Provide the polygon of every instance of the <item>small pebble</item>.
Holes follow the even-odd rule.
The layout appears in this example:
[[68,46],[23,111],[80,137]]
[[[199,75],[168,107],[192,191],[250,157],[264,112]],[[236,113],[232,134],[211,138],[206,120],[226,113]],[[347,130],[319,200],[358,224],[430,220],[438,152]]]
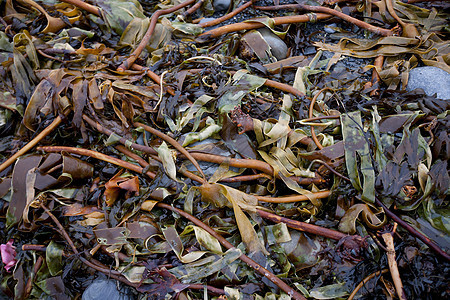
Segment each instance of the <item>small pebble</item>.
[[200,24],[215,20],[216,19],[211,17],[208,17],[201,19],[199,23],[197,24]]
[[215,11],[225,11],[229,9],[231,2],[231,0],[214,0],[213,5]]
[[120,290],[117,289],[116,281],[104,279],[96,279],[89,285],[82,295],[82,300],[134,300],[134,297],[130,293],[129,289],[124,287]]
[[429,66],[424,67],[419,67],[412,69],[409,73],[409,78],[406,90],[411,91],[419,88],[424,90],[425,94],[432,97],[435,93],[438,99],[443,99],[445,100],[450,99],[450,74],[440,68]]
[[279,60],[285,59],[287,56],[288,48],[284,41],[268,29],[264,28],[265,29],[260,29],[258,30],[261,34],[267,43],[271,48],[272,54]]

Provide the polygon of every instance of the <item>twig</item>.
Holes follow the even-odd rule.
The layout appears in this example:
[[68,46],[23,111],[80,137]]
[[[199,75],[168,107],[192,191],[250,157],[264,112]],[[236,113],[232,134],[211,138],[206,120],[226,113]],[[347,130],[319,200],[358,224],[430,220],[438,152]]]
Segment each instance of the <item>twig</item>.
[[[134,164],[130,163],[114,157],[106,155],[102,153],[96,151],[79,148],[63,146],[45,146],[43,147],[38,147],[37,150],[48,152],[59,152],[63,151],[84,156],[88,156],[97,159],[116,165],[141,174],[143,173],[143,168]],[[148,170],[145,174],[151,178],[154,178],[156,175]]]
[[58,115],[52,122],[49,126],[48,126],[32,140],[23,147],[21,149],[0,165],[0,173],[16,161],[17,158],[23,155],[33,148],[35,146],[43,139],[55,129],[56,129],[61,122],[62,122],[62,118]]
[[359,290],[370,280],[376,276],[387,273],[390,270],[386,269],[382,269],[384,270],[378,271],[376,272],[371,274],[362,280],[358,285],[352,292],[349,296],[347,300],[353,300],[353,299]]
[[[294,299],[306,299],[299,293],[290,287],[274,274],[257,263],[244,254],[242,254],[239,258],[246,263],[252,268],[259,273],[267,278],[275,284],[281,289]],[[175,212],[191,221],[191,222],[205,230],[219,241],[222,245],[228,249],[234,249],[235,247],[213,229],[195,217],[181,210],[164,203],[158,202],[156,206]]]
[[283,10],[287,9],[296,10],[305,10],[313,12],[322,13],[333,15],[353,24],[359,27],[372,32],[379,35],[386,36],[393,36],[393,31],[389,29],[386,29],[375,26],[347,15],[343,13],[333,9],[327,7],[319,6],[314,6],[299,4],[285,4],[287,5],[269,6],[258,6],[254,9],[267,10]]
[[253,4],[253,1],[250,1],[237,8],[233,11],[219,18],[201,24],[199,25],[203,28],[214,26],[223,22],[230,19],[244,10],[249,7]]
[[[228,33],[245,30],[255,29],[265,27],[265,25],[261,22],[242,22],[223,26],[203,33],[199,35],[199,40],[206,40],[219,37]],[[285,16],[272,18],[274,26],[284,24],[303,23],[320,20],[326,19],[331,16],[328,14],[323,14],[319,13],[311,16],[310,14],[305,15]]]
[[450,261],[450,255],[449,255],[444,251],[433,241],[418,231],[410,225],[404,221],[387,208],[378,198],[375,198],[375,203],[383,208],[387,216],[388,216],[397,223],[409,232],[414,236],[419,239],[423,242],[431,249],[444,258],[448,261]]
[[382,234],[382,238],[384,239],[388,251],[387,254],[389,267],[390,271],[398,297],[402,300],[406,300],[407,299],[404,291],[402,282],[400,276],[397,264],[395,257],[395,249],[394,244],[393,237],[391,232],[387,232]]
[[174,12],[195,2],[195,0],[188,0],[168,9],[158,10],[152,14],[149,27],[146,33],[138,46],[130,55],[128,59],[123,62],[117,69],[118,71],[122,72],[130,68],[149,42],[156,26],[158,19],[160,16]]

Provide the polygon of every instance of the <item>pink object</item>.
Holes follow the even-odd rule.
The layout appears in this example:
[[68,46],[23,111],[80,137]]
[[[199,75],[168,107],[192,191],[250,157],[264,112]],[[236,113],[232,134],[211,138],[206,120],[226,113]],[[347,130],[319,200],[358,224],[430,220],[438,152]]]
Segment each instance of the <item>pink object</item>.
[[13,239],[10,239],[6,244],[2,244],[0,245],[0,249],[2,260],[5,265],[5,269],[9,272],[12,267],[14,267],[17,262],[15,258],[17,254],[15,250],[16,247],[13,246]]

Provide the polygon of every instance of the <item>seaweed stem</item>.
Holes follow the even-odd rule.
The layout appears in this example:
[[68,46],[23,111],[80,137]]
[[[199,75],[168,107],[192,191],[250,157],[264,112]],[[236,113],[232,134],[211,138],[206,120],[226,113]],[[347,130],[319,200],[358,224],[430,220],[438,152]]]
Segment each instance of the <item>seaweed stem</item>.
[[375,272],[371,274],[362,280],[352,292],[349,296],[347,300],[353,300],[353,299],[359,290],[370,280],[376,276],[387,273],[390,270],[386,269],[383,269],[383,270]]
[[[297,195],[281,197],[273,197],[261,196],[253,195],[259,200],[257,201],[272,203],[288,203],[304,201],[308,201],[309,199],[307,196],[303,195]],[[332,193],[328,190],[324,191],[318,192],[312,193],[315,198],[320,199],[326,198]]]
[[[244,254],[243,254],[238,258],[246,263],[252,268],[263,276],[267,278],[275,284],[282,290],[294,299],[298,299],[307,300],[300,293],[296,291],[271,272],[257,263],[253,260]],[[172,211],[186,218],[193,223],[198,226],[205,230],[219,241],[222,245],[228,249],[236,248],[213,229],[204,223],[200,220],[190,214],[185,212],[170,205],[160,202],[155,205],[157,206]]]
[[[229,33],[243,30],[247,30],[260,28],[265,27],[264,23],[255,21],[256,22],[244,22],[231,24],[210,30],[199,35],[200,40],[206,40],[212,38],[216,38]],[[331,15],[327,14],[318,13],[316,14],[311,14],[288,16],[279,17],[271,18],[274,26],[278,25],[287,24],[313,22],[331,17]]]
[[407,300],[406,295],[404,291],[397,264],[395,257],[395,249],[394,244],[393,237],[391,232],[387,232],[382,234],[382,238],[383,238],[385,242],[387,247],[388,252],[387,250],[388,263],[390,271],[398,297],[402,300]]
[[28,143],[18,151],[0,165],[0,173],[16,161],[17,158],[23,155],[33,148],[35,146],[55,129],[57,128],[62,121],[62,117],[58,116],[52,121],[53,122],[49,125],[40,133]]
[[35,279],[35,277],[42,265],[43,261],[43,257],[40,255],[36,261],[33,267],[33,269],[27,281],[24,293],[23,299],[27,299],[30,295],[33,285],[33,283]]
[[229,19],[230,19],[244,10],[249,7],[253,4],[253,1],[252,0],[248,2],[237,8],[231,12],[221,17],[211,21],[200,24],[200,27],[204,28],[214,26],[223,22]]
[[47,207],[42,203],[40,203],[41,208],[49,215],[58,228],[60,233],[64,238],[71,248],[74,253],[77,257],[79,259],[86,265],[111,277],[124,283],[128,285],[136,288],[138,285],[129,281],[120,274],[120,272],[115,271],[108,268],[103,267],[96,264],[79,255],[81,253],[77,249],[72,240],[64,228],[59,221]]
[[288,227],[304,232],[306,232],[325,237],[335,240],[340,240],[343,238],[348,236],[347,234],[334,230],[315,225],[302,222],[283,217],[263,210],[257,209],[258,214],[262,217],[273,222],[278,223],[285,223]]
[[[313,109],[316,101],[319,95],[325,91],[327,91],[328,90],[333,92],[333,90],[331,88],[327,87],[325,87],[315,94],[311,101],[309,108],[309,112],[308,117],[311,118],[313,117]],[[319,150],[323,149],[323,147],[319,141],[315,133],[314,126],[311,125],[310,127],[311,135],[312,138]]]
[[192,14],[200,8],[204,2],[204,0],[200,0],[192,6],[180,15],[184,18],[187,17],[187,16]]
[[101,15],[101,10],[99,7],[92,5],[80,0],[60,0],[63,2],[71,4],[88,12],[96,15],[100,17]]
[[435,242],[419,232],[417,230],[400,218],[390,210],[377,198],[375,198],[375,203],[383,208],[387,216],[388,216],[397,223],[409,232],[414,236],[419,239],[426,244],[426,245],[448,261],[450,261],[450,255],[448,254],[439,247]]
[[206,177],[199,165],[196,159],[183,147],[174,139],[163,133],[149,126],[139,122],[135,122],[132,124],[136,127],[141,127],[152,134],[157,136],[173,146],[173,147],[185,156],[196,168],[202,176],[203,178],[203,182],[206,182]]
[[[69,153],[81,155],[83,156],[87,156],[107,162],[130,170],[138,173],[143,174],[143,168],[134,164],[130,163],[114,157],[106,155],[102,153],[96,151],[79,148],[63,146],[44,146],[42,147],[38,147],[37,150],[48,152],[59,152],[64,151]],[[147,170],[144,174],[151,178],[153,178],[157,175]]]
[[170,8],[155,11],[151,17],[150,24],[146,33],[139,44],[136,48],[130,55],[117,69],[119,72],[123,72],[131,67],[149,42],[154,31],[159,17],[163,15],[171,13],[176,11],[182,8],[195,2],[195,0],[188,0],[177,5]]
[[323,13],[336,16],[361,28],[372,32],[379,35],[386,36],[393,36],[393,31],[389,29],[386,29],[378,27],[357,19],[331,8],[320,6],[314,6],[299,4],[285,4],[287,5],[267,6],[255,6],[255,9],[264,10],[264,11],[271,10],[283,10],[287,9],[296,10],[304,10],[319,13]]

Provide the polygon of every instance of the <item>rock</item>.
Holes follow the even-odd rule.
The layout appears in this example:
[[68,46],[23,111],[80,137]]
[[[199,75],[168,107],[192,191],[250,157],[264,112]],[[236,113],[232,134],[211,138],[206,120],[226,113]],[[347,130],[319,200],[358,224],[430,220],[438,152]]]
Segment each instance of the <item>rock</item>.
[[119,290],[118,290],[116,281],[112,280],[102,279],[96,279],[91,283],[83,293],[82,300],[135,300],[130,291],[127,287],[123,287]]
[[199,24],[205,23],[211,21],[215,20],[215,18],[207,17],[208,18],[204,18],[200,20]]
[[214,0],[213,5],[215,11],[225,11],[229,9],[231,2],[231,0]]
[[423,90],[429,96],[433,96],[435,93],[438,99],[443,99],[445,100],[450,99],[450,74],[440,68],[429,66],[423,67],[417,67],[410,71],[408,83],[406,89],[407,91],[411,91],[419,88]]
[[287,56],[288,48],[284,41],[276,35],[270,30],[266,28],[265,28],[257,30],[261,33],[261,34],[269,46],[270,46],[273,57],[274,56],[279,60],[285,59]]

